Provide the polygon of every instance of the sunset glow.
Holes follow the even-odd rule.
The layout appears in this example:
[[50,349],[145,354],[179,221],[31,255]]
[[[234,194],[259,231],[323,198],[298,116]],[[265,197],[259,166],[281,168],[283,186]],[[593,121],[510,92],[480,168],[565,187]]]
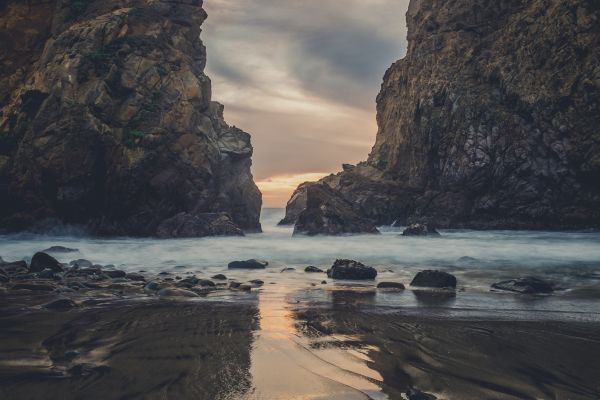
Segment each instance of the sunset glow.
[[285,205],[290,196],[299,184],[309,181],[316,181],[330,174],[323,172],[319,173],[309,173],[272,176],[262,180],[257,181],[257,185],[263,194],[263,206],[267,208],[282,207],[280,206]]

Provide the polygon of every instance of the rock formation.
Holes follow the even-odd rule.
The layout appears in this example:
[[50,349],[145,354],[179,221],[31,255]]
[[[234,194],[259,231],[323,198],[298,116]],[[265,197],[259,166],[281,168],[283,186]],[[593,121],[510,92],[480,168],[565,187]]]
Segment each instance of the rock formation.
[[294,231],[294,235],[307,235],[312,236],[320,234],[339,235],[357,233],[363,233],[378,234],[379,232],[373,223],[359,215],[348,201],[341,197],[326,184],[316,183],[304,185],[297,197],[297,201],[302,203],[304,207],[298,214],[295,225]]
[[[377,120],[379,128],[376,141],[367,161],[354,167],[345,166],[343,172],[325,178],[321,181],[354,206],[355,212],[377,224],[428,222],[440,227],[501,228],[600,228],[600,23],[600,6],[592,0],[523,0],[477,1],[412,0],[407,13],[408,48],[406,57],[392,65],[386,73],[377,102]],[[286,223],[294,223],[302,211],[298,200],[302,186],[289,203]]]
[[[200,37],[200,26],[207,17],[200,0],[129,0],[111,1],[89,0],[7,0],[0,5],[0,216],[0,228],[9,231],[30,229],[47,220],[85,226],[95,234],[157,235],[178,236],[200,236],[214,234],[240,234],[241,230],[258,232],[261,197],[250,172],[252,148],[249,134],[226,124],[223,118],[223,106],[211,100],[211,82],[204,72],[206,52]],[[202,221],[208,221],[211,226],[201,227]]]

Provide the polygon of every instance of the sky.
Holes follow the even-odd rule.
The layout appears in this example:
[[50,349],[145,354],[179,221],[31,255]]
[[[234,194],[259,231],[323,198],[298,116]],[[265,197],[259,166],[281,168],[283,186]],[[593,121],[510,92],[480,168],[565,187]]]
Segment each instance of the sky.
[[213,99],[225,104],[225,119],[231,124],[251,133],[254,148],[253,167],[254,178],[262,192],[264,207],[283,207],[298,184],[340,171],[342,163],[355,163],[365,160],[374,142],[377,129],[375,118],[375,100],[385,72],[392,62],[404,56],[406,49],[406,31],[405,16],[409,0],[205,0],[204,5],[209,19],[204,23],[202,36],[208,52],[207,75],[211,78]]

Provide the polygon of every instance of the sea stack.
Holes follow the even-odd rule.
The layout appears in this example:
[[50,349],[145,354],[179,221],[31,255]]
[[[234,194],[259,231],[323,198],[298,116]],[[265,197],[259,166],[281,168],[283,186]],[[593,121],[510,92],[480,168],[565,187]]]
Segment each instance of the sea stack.
[[[352,204],[357,214],[377,224],[409,225],[416,222],[433,224],[441,228],[579,229],[600,227],[600,138],[598,128],[600,121],[600,9],[590,1],[578,0],[473,2],[469,1],[412,0],[407,13],[408,47],[406,56],[392,65],[386,72],[377,102],[378,131],[375,145],[366,161],[322,180],[341,198]],[[291,198],[285,222],[290,223],[301,213],[299,199],[304,186]]]
[[[178,0],[71,1],[57,0],[30,2],[8,0],[0,6],[1,45],[0,94],[0,228],[15,231],[62,223],[84,226],[94,234],[150,236],[159,235],[194,236],[260,231],[261,195],[250,173],[252,149],[250,135],[224,122],[222,105],[211,100],[211,81],[205,74],[206,50],[200,38],[201,26],[207,16],[200,0]],[[203,220],[211,226],[200,226]]]

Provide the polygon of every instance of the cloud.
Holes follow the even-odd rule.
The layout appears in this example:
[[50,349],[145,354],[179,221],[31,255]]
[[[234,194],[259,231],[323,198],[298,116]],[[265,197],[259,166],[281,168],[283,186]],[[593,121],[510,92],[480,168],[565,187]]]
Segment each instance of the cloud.
[[409,0],[205,0],[204,6],[209,16],[203,27],[203,38],[208,51],[207,73],[213,81],[213,98],[225,104],[227,120],[252,134],[255,151],[253,172],[259,180],[284,174],[299,175],[316,171],[335,172],[343,162],[353,163],[366,158],[375,138],[375,99],[384,73],[391,63],[403,56],[406,46],[405,14]]

